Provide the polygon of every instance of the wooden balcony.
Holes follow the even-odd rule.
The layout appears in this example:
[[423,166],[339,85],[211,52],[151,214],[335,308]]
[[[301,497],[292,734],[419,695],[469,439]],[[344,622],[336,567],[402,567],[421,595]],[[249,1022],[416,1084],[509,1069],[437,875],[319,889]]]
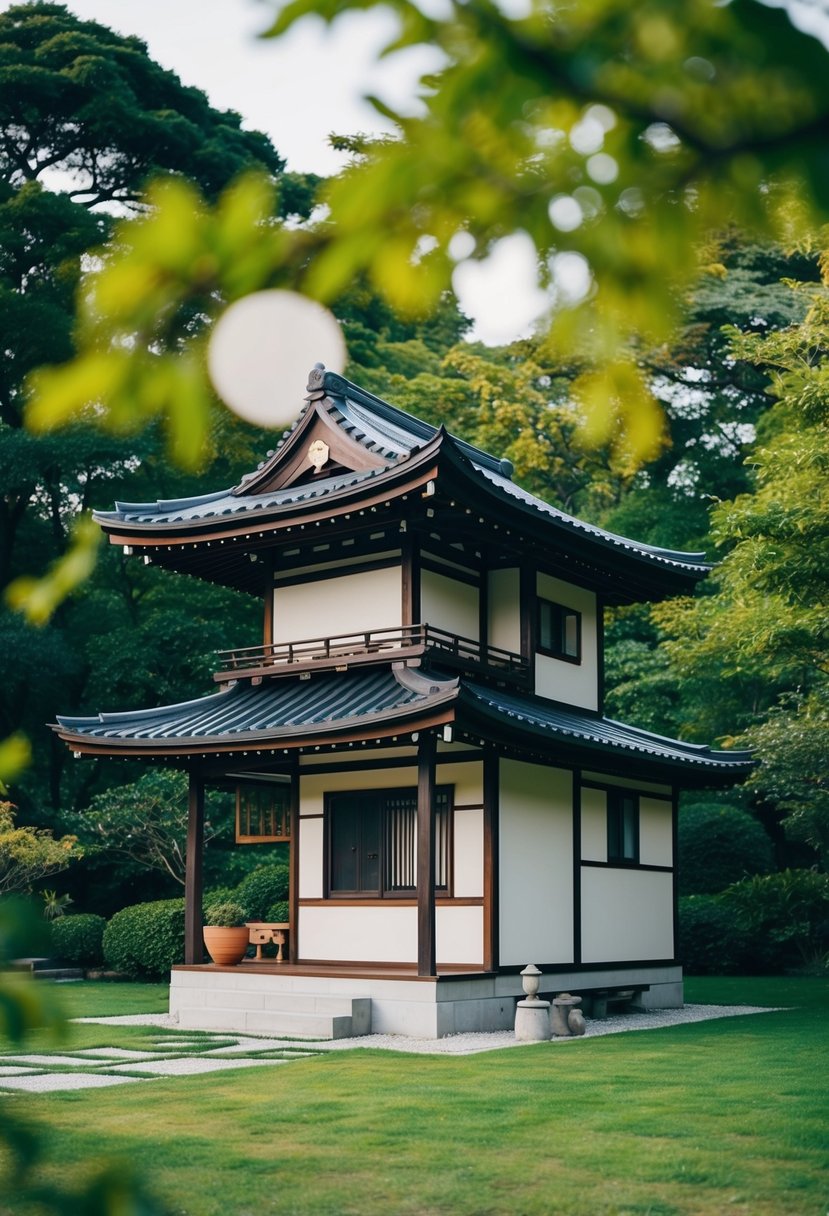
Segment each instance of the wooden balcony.
[[217,652],[221,667],[214,673],[214,680],[223,683],[238,679],[249,679],[258,684],[263,679],[329,669],[344,671],[358,665],[396,661],[417,664],[425,660],[436,667],[473,675],[480,679],[522,687],[529,683],[529,664],[521,655],[447,632],[426,624],[417,624],[321,638],[240,648]]

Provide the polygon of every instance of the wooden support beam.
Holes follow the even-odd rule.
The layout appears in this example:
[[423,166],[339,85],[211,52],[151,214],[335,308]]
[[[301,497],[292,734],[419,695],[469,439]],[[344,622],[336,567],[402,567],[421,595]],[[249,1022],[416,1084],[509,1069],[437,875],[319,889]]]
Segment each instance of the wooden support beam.
[[192,768],[189,773],[188,812],[188,823],[185,866],[185,963],[190,965],[201,964],[204,957],[202,896],[203,888],[204,808],[204,783],[200,773]]
[[436,976],[435,890],[435,792],[436,740],[433,734],[421,734],[418,743],[417,828],[417,899],[418,921],[418,976]]
[[295,965],[298,959],[299,883],[300,805],[300,785],[299,758],[297,754],[293,759],[293,767],[291,775],[290,800],[289,889],[289,916],[290,930],[288,943],[289,961]]
[[498,838],[499,802],[499,756],[491,746],[484,752],[483,773],[484,885],[483,964],[486,971],[497,971],[499,964]]

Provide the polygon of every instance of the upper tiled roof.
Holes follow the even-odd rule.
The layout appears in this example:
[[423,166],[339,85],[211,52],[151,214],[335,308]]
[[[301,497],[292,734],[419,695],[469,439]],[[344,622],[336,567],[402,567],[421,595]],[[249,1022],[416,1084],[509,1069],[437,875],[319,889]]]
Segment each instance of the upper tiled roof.
[[[552,526],[558,538],[580,537],[600,547],[635,559],[641,565],[667,570],[692,579],[703,576],[710,568],[702,553],[676,551],[648,545],[623,537],[577,519],[517,486],[511,479],[513,466],[378,398],[337,375],[321,371],[316,409],[324,409],[329,420],[383,462],[382,467],[359,471],[337,471],[314,480],[263,493],[251,493],[244,487],[258,476],[255,470],[236,487],[191,498],[143,503],[117,502],[113,512],[97,512],[95,518],[105,526],[166,531],[250,521],[252,525],[293,512],[304,504],[336,499],[401,467],[427,445],[440,441],[448,454],[454,453],[455,462],[486,491],[494,506],[509,504]],[[310,407],[306,406],[293,428],[287,430],[260,470],[277,459]]]

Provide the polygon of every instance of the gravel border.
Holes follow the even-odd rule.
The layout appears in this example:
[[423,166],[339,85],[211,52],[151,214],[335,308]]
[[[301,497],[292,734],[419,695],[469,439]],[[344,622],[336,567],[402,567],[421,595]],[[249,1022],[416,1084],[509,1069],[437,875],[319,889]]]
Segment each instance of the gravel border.
[[[272,1035],[262,1036],[263,1043],[259,1050],[270,1050],[282,1045],[313,1046],[314,1050],[328,1051],[366,1048],[423,1054],[456,1055],[531,1045],[517,1040],[511,1031],[463,1033],[436,1039],[424,1039],[401,1035],[375,1034],[335,1040],[279,1039]],[[612,1034],[653,1029],[722,1018],[780,1011],[783,1007],[730,1006],[717,1005],[687,1005],[677,1008],[647,1010],[612,1016],[602,1020],[586,1019],[585,1037],[589,1038]],[[107,1025],[145,1025],[179,1030],[178,1020],[171,1014],[154,1015],[124,1015],[107,1018],[79,1018],[74,1021]],[[246,1039],[245,1050],[255,1055],[256,1049],[250,1042],[260,1036],[251,1033],[210,1031],[216,1037],[238,1037]],[[555,1044],[579,1042],[579,1038],[558,1038],[550,1041]]]

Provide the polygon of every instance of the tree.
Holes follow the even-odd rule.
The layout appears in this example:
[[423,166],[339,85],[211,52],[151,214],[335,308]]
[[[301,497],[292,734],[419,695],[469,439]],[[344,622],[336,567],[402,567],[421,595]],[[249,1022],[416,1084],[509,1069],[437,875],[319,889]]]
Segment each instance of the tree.
[[829,840],[829,789],[825,763],[829,742],[829,535],[827,528],[829,469],[829,372],[825,358],[829,342],[829,257],[823,256],[822,283],[801,285],[809,309],[801,323],[763,337],[732,334],[736,355],[766,369],[775,403],[760,422],[760,443],[752,457],[755,490],[720,505],[714,513],[715,539],[728,550],[714,580],[713,593],[696,601],[679,601],[659,607],[654,615],[671,637],[670,653],[692,696],[698,720],[713,725],[723,704],[738,700],[747,742],[757,747],[758,764],[750,783],[756,793],[777,802],[786,813],[786,829],[825,855]]
[[70,863],[83,855],[75,836],[66,836],[56,841],[51,832],[28,827],[15,827],[16,808],[9,802],[0,802],[0,895],[30,892],[34,884],[48,876],[66,869]]

